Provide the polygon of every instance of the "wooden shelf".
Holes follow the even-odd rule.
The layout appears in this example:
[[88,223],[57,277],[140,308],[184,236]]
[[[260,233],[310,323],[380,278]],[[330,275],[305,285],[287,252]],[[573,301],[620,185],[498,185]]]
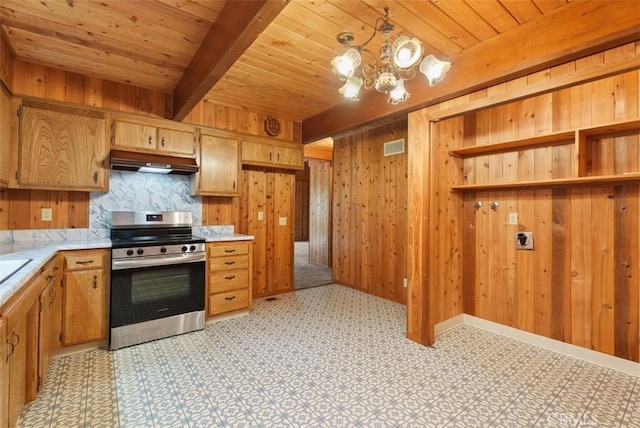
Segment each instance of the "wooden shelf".
[[601,136],[614,137],[617,135],[622,135],[640,131],[640,119],[632,119],[630,120],[620,121],[608,124],[578,129],[579,133],[588,137]]
[[503,183],[474,184],[451,186],[452,191],[470,192],[498,190],[510,190],[526,188],[574,187],[579,186],[629,184],[636,182],[640,182],[640,172],[617,175],[595,176],[544,180],[526,181]]
[[466,147],[450,151],[449,155],[463,158],[485,154],[517,150],[515,149],[565,144],[573,144],[575,140],[575,131],[563,131],[554,133],[514,140],[501,143],[473,146]]

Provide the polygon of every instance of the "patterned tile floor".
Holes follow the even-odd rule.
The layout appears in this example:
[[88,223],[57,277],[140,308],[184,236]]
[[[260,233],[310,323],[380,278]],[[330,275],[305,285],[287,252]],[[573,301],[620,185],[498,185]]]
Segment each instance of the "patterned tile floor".
[[281,295],[275,301],[258,300],[249,316],[212,324],[202,331],[110,352],[99,350],[54,359],[40,398],[26,407],[18,424],[24,427],[389,427],[640,427],[640,379],[635,378],[468,326],[459,326],[440,334],[434,347],[423,347],[404,338],[406,307],[334,284]]

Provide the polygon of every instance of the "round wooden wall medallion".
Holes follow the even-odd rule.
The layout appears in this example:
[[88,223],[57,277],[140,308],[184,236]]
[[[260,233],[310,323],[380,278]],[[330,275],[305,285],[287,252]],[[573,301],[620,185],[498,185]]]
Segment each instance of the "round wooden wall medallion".
[[280,123],[278,119],[272,116],[268,116],[264,121],[264,128],[266,133],[270,136],[275,136],[279,135],[281,131],[281,127]]

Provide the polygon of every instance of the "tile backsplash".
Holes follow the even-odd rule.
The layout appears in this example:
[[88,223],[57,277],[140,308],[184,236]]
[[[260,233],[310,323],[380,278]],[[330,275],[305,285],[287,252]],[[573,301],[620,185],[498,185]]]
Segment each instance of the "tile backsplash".
[[109,237],[111,211],[191,211],[193,216],[194,234],[201,235],[210,235],[234,233],[233,225],[215,226],[202,226],[202,198],[198,196],[190,196],[189,176],[142,173],[123,171],[110,171],[109,193],[95,192],[90,193],[89,221],[90,227],[86,229],[47,229],[0,231],[0,242],[22,241],[99,239]]

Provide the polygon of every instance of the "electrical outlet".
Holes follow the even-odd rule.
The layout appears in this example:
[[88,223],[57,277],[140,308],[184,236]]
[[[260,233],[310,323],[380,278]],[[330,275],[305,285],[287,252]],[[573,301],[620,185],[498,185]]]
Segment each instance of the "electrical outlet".
[[515,248],[525,250],[534,250],[533,232],[516,232],[515,235]]
[[279,225],[282,226],[286,226],[287,224],[287,217],[279,217]]
[[264,212],[262,211],[258,211],[258,216],[257,216],[259,221],[265,220],[264,219]]
[[518,213],[509,213],[508,216],[508,224],[511,225],[517,225],[518,223]]
[[41,211],[41,221],[52,221],[52,209],[50,208],[42,208]]

